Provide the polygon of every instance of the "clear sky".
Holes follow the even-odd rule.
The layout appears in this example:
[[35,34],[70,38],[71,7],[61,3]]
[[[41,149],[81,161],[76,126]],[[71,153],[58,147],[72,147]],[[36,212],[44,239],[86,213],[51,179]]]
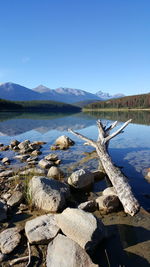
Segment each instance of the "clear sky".
[[10,81],[32,88],[42,84],[51,88],[56,88],[61,86],[86,90],[93,93],[99,90],[113,94],[120,92],[129,95],[150,92],[150,0],[0,0],[0,82],[6,82]]

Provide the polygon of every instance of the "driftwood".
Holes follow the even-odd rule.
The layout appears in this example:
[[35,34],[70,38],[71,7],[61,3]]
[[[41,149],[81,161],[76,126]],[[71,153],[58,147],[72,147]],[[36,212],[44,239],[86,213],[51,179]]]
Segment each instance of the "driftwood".
[[99,135],[97,141],[95,141],[84,136],[70,129],[69,128],[69,132],[70,132],[86,142],[86,144],[93,146],[96,150],[96,151],[104,169],[116,191],[119,199],[124,207],[124,211],[132,216],[133,216],[138,212],[140,207],[138,202],[134,196],[131,189],[130,185],[128,183],[127,179],[123,174],[118,167],[114,166],[114,165],[108,153],[108,145],[110,140],[119,134],[123,132],[123,130],[131,121],[131,119],[126,122],[117,131],[110,134],[110,131],[117,125],[117,121],[116,121],[108,127],[104,126],[100,120],[97,121],[98,131]]
[[12,266],[21,262],[28,261],[28,262],[26,266],[27,267],[30,265],[31,261],[31,251],[29,241],[27,244],[28,248],[28,251],[29,255],[27,256],[22,257],[14,259],[9,262],[10,266]]

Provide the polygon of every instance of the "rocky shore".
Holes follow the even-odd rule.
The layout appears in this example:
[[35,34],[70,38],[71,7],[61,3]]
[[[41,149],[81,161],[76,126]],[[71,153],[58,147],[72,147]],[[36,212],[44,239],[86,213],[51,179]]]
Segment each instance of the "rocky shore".
[[[28,140],[21,142],[14,140],[8,145],[0,144],[0,186],[1,190],[0,205],[0,266],[48,266],[52,267],[63,266],[101,266],[100,263],[104,261],[106,265],[102,266],[109,266],[109,259],[107,254],[105,245],[111,236],[105,223],[105,216],[112,214],[121,214],[127,217],[122,210],[121,204],[113,187],[109,187],[104,190],[98,195],[92,193],[91,188],[96,181],[104,178],[105,174],[102,170],[88,171],[82,168],[72,172],[70,176],[61,169],[63,163],[57,154],[57,150],[65,150],[76,143],[67,136],[62,136],[57,139],[47,155],[42,157],[41,149],[45,142],[36,141],[32,142]],[[11,165],[12,158],[7,157],[3,157],[3,152],[8,150],[14,151],[14,157],[18,162],[18,167]],[[97,249],[100,249],[100,253],[102,261],[97,260]]]

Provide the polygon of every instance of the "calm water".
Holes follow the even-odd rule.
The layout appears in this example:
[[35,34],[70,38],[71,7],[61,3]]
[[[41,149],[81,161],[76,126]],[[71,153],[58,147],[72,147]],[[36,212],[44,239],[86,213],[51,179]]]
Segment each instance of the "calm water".
[[[94,149],[88,146],[84,146],[82,141],[66,131],[69,127],[91,138],[96,139],[97,137],[96,119],[101,119],[106,125],[118,119],[118,127],[125,121],[131,118],[133,119],[132,123],[125,128],[124,133],[117,136],[110,143],[109,150],[114,162],[119,166],[122,167],[122,170],[129,179],[130,184],[131,184],[136,195],[140,202],[145,208],[150,207],[150,199],[145,197],[144,194],[150,194],[150,184],[146,181],[144,177],[146,169],[150,167],[150,112],[146,111],[139,111],[133,112],[110,112],[82,113],[71,115],[57,114],[30,114],[8,113],[0,113],[0,143],[8,144],[11,140],[16,139],[20,141],[27,139],[33,141],[38,140],[47,142],[47,144],[43,146],[42,157],[46,154],[50,153],[50,145],[54,143],[55,139],[59,136],[64,134],[75,140],[76,144],[67,151],[56,151],[62,160],[61,168],[68,172],[82,167],[94,170],[98,165],[98,161],[94,159],[82,165],[81,161],[84,156],[83,152],[90,152]],[[98,192],[105,187],[105,182],[100,182],[95,185],[94,191]],[[13,152],[6,151],[0,154],[3,155],[8,155],[12,159],[12,163],[15,163]]]

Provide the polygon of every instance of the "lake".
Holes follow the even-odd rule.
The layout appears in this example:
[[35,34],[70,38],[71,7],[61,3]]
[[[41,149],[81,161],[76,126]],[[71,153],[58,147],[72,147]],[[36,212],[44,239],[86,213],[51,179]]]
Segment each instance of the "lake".
[[[47,142],[47,144],[43,146],[41,158],[46,154],[51,153],[50,146],[54,143],[56,138],[61,135],[67,135],[75,141],[75,145],[66,151],[56,151],[62,160],[62,165],[59,166],[67,173],[70,173],[74,170],[78,169],[82,167],[92,170],[95,170],[98,166],[97,158],[83,163],[82,160],[85,156],[84,152],[89,152],[93,151],[93,148],[83,145],[83,141],[77,138],[67,131],[69,127],[77,131],[90,138],[97,139],[97,133],[96,120],[100,119],[107,125],[118,119],[118,128],[124,122],[132,117],[132,122],[125,128],[124,133],[119,135],[110,141],[109,147],[109,151],[115,164],[122,168],[122,170],[128,178],[133,190],[141,205],[145,208],[150,208],[150,199],[144,196],[150,192],[150,185],[144,177],[146,172],[146,169],[150,167],[150,111],[118,111],[114,112],[99,112],[71,114],[53,114],[41,113],[35,114],[31,113],[0,113],[0,143],[9,144],[11,140],[16,139],[20,141],[27,139],[31,141],[39,140]],[[99,182],[94,185],[94,192],[98,192],[106,187],[104,180],[103,182]],[[15,163],[13,151],[1,152],[1,156],[9,155],[13,164]]]

